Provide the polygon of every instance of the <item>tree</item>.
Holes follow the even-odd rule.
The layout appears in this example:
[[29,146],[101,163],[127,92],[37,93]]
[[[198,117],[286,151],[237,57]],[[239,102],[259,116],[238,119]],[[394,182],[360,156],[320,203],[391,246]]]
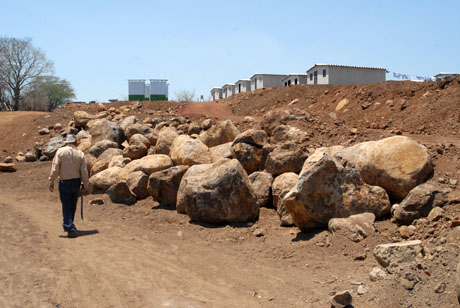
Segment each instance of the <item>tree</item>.
[[39,77],[53,71],[53,64],[45,56],[41,51],[33,46],[30,38],[21,39],[4,37],[6,38],[0,38],[0,79],[6,86],[11,98],[5,104],[7,109],[14,110],[18,110],[23,91],[29,87]]
[[175,92],[176,101],[194,101],[195,93],[195,88],[193,91],[185,90],[180,90]]
[[24,98],[24,109],[49,111],[50,112],[68,103],[71,99],[75,97],[74,91],[70,84],[67,80],[54,76],[42,76],[37,78],[31,85]]

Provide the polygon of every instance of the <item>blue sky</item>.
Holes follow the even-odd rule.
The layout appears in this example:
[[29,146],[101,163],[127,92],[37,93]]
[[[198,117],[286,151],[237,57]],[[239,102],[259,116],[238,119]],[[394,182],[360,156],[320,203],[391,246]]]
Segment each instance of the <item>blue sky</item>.
[[198,1],[143,1],[139,0],[81,1],[5,1],[1,3],[0,35],[10,37],[30,37],[54,64],[56,75],[72,82],[78,100],[103,102],[109,99],[126,99],[128,94],[128,79],[169,79],[171,99],[178,90],[195,90],[196,95],[209,96],[210,88],[250,77],[255,73],[303,73],[316,63],[385,67],[390,71],[414,75],[431,76],[439,72],[460,72],[460,1],[401,0],[397,1],[326,1],[256,1]]

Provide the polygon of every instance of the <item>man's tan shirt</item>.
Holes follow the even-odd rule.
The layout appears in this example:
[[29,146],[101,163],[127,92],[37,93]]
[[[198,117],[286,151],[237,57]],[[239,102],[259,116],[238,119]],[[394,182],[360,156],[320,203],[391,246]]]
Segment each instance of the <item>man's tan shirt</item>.
[[86,162],[84,154],[81,150],[79,150],[73,145],[69,145],[58,149],[53,160],[52,166],[51,173],[49,177],[50,182],[54,182],[54,181],[58,176],[60,180],[66,180],[80,178],[84,184],[84,188],[88,188],[88,175]]

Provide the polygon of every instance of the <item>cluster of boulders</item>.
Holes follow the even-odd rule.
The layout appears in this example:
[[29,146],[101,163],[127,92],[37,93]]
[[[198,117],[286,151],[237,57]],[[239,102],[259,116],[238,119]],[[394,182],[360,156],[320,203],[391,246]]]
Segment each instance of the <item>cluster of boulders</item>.
[[[337,146],[313,149],[308,144],[310,136],[307,132],[285,124],[278,124],[268,121],[259,128],[253,118],[244,119],[253,127],[241,132],[230,119],[214,124],[210,118],[198,124],[180,116],[172,116],[168,119],[148,118],[141,120],[134,115],[126,116],[129,106],[122,110],[100,104],[97,115],[78,110],[66,131],[77,135],[80,141],[79,148],[86,153],[91,190],[106,192],[113,202],[130,204],[150,196],[161,205],[188,215],[194,221],[219,224],[256,221],[261,207],[274,207],[280,218],[280,224],[286,226],[295,225],[303,231],[328,226],[331,232],[344,234],[354,241],[359,241],[372,231],[374,219],[393,213],[394,221],[409,225],[413,220],[428,214],[432,208],[443,204],[446,200],[449,188],[433,181],[426,182],[434,170],[426,148],[407,137],[399,136],[361,143],[349,147]],[[41,153],[51,159],[64,140],[63,135],[53,138],[41,148]]]

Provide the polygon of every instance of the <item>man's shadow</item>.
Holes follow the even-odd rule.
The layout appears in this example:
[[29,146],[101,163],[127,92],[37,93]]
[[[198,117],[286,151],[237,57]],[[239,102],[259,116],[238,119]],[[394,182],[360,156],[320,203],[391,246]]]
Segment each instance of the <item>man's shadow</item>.
[[[79,237],[91,235],[97,234],[100,232],[96,229],[92,230],[79,230],[75,232],[74,238]],[[63,238],[71,238],[66,235],[61,235],[58,237]]]

